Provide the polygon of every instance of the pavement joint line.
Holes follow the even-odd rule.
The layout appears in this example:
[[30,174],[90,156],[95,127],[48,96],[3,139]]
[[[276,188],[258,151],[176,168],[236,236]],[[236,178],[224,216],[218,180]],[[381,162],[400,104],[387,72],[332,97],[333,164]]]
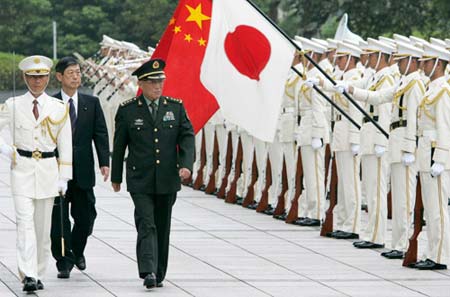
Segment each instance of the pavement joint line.
[[102,288],[107,292],[110,294],[115,297],[120,297],[112,292],[112,291],[105,287],[105,286],[95,279],[90,275],[89,274],[89,273],[83,271],[79,271],[93,282]]
[[[19,281],[20,281],[19,277],[12,271],[11,270],[7,265],[2,262],[4,261],[0,261],[0,265],[5,269],[13,276]],[[10,290],[10,292],[14,294],[15,296],[19,296],[14,290],[11,286],[10,286],[2,279],[0,279],[0,282],[3,283],[6,288]],[[33,295],[37,296],[36,294]]]
[[[342,261],[323,254],[312,249],[306,247],[290,240],[283,238],[271,233],[269,233],[264,230],[255,227],[245,223],[239,221],[226,215],[224,215],[216,211],[202,206],[192,202],[184,201],[185,203],[189,203],[198,207],[226,218],[238,223],[242,224],[260,231],[278,239],[288,242],[309,251],[322,256],[333,261],[347,266],[362,272],[366,273],[375,277],[380,278],[386,281],[422,295],[427,297],[427,295],[419,291],[410,288],[402,284],[392,280],[387,279],[381,276],[381,277],[371,272],[362,269],[350,264],[348,264]],[[259,256],[274,264],[284,268],[288,270],[292,270],[282,265],[277,263],[265,257]],[[325,284],[317,282],[332,289],[338,292],[335,288],[330,287]],[[217,237],[219,239],[228,242],[227,240]],[[241,248],[245,251],[247,249]],[[200,230],[200,228],[194,227]],[[309,277],[303,276],[309,279]],[[302,274],[298,274],[302,276]]]

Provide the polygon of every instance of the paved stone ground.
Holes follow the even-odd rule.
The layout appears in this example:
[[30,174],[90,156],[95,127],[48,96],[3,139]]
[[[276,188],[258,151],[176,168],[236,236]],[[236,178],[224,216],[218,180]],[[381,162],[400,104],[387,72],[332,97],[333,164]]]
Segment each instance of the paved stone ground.
[[[246,297],[267,296],[316,296],[450,296],[450,271],[419,271],[403,268],[400,260],[386,260],[379,255],[380,250],[358,250],[352,247],[351,241],[341,241],[319,237],[319,228],[309,228],[292,226],[235,205],[229,205],[214,197],[185,187],[180,193],[174,208],[169,271],[163,287],[147,293],[138,277],[135,252],[136,235],[133,218],[133,203],[126,192],[113,193],[109,184],[100,181],[96,188],[98,216],[93,236],[89,240],[86,252],[87,268],[83,273],[75,269],[69,280],[56,279],[56,269],[52,258],[45,281],[46,290],[37,292],[36,296],[60,297],[71,296],[164,296],[170,297],[195,296],[215,297],[220,296]],[[0,157],[0,297],[23,296],[17,274],[15,241],[16,237],[14,209],[9,186],[9,171],[6,159]],[[424,247],[426,242],[422,236],[419,246]],[[363,220],[368,220],[364,213]]]

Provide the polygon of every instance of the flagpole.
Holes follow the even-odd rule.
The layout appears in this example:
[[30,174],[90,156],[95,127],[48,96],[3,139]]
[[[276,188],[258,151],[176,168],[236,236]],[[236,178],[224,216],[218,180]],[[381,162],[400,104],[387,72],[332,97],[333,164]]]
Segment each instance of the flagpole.
[[[272,20],[257,6],[250,0],[245,0],[257,11],[281,34],[298,50],[302,50],[279,26]],[[373,125],[387,138],[389,138],[389,134],[354,100],[348,93],[344,91],[343,95],[367,118],[368,118]],[[308,61],[316,67],[333,85],[336,85],[336,82],[316,63],[308,54],[303,55],[308,59]],[[317,91],[319,88],[313,88]],[[345,116],[348,118],[350,117]]]
[[[322,90],[315,85],[313,85],[314,90],[315,90],[325,99],[334,107],[345,117],[353,124],[356,128],[361,129],[361,126],[357,123],[356,123],[354,119],[351,118],[346,112],[324,93],[323,92]],[[298,69],[297,69],[293,66],[290,68],[298,75],[302,78],[303,78],[303,76]]]

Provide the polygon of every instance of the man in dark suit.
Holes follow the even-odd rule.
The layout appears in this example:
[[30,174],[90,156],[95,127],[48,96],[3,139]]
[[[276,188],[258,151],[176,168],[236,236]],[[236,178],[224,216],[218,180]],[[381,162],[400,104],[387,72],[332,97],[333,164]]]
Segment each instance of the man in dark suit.
[[115,120],[116,125],[114,139],[111,180],[114,191],[119,192],[121,187],[125,149],[129,150],[126,166],[126,175],[127,189],[130,193],[135,206],[135,223],[138,234],[137,243],[137,259],[140,278],[144,279],[144,286],[148,289],[155,287],[161,287],[167,270],[170,230],[172,207],[175,202],[177,193],[181,188],[181,180],[187,180],[191,175],[194,157],[194,132],[181,100],[171,98],[161,95],[165,76],[164,70],[165,62],[159,59],[146,62],[132,74],[138,77],[138,84],[142,91],[142,95],[123,102],[119,108]]
[[[56,76],[62,87],[61,92],[54,95],[68,105],[72,131],[73,159],[73,178],[68,184],[68,189],[62,202],[57,196],[54,205],[52,219],[51,239],[52,243],[51,247],[53,256],[57,260],[58,278],[69,278],[74,264],[81,270],[86,269],[86,262],[84,254],[88,236],[92,234],[94,223],[96,217],[95,200],[93,189],[95,182],[94,159],[92,145],[94,143],[96,150],[101,173],[106,181],[109,175],[109,149],[108,134],[104,116],[98,98],[79,93],[78,88],[81,83],[81,71],[77,60],[71,57],[63,57],[56,66]],[[71,205],[70,212],[74,222],[72,230],[68,215],[69,211],[69,201]],[[64,234],[65,256],[62,255],[61,235]],[[63,224],[63,232],[60,231]]]

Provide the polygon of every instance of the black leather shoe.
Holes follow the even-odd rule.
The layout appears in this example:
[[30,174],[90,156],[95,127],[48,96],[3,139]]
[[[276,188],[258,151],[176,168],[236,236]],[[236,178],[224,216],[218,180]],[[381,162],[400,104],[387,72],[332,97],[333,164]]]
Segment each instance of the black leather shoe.
[[205,191],[206,187],[207,186],[203,185],[198,189],[201,191]]
[[161,288],[159,287],[163,287],[163,283],[162,282],[158,282],[156,285],[156,287]]
[[244,198],[240,197],[236,199],[236,204],[241,205],[243,204]]
[[83,256],[79,256],[81,257],[76,257],[75,262],[76,267],[80,270],[82,271],[86,269],[86,264],[85,257]]
[[309,218],[298,218],[298,219],[292,222],[292,224],[300,226],[303,226],[302,223]]
[[326,237],[336,238],[336,237],[338,234],[344,232],[340,230],[335,230],[337,231],[328,232],[326,233]]
[[70,271],[68,270],[60,270],[57,275],[57,278],[63,279],[67,279],[70,278]]
[[353,246],[355,246],[363,243],[366,241],[355,241],[354,243],[353,241]]
[[314,227],[315,226],[320,226],[321,224],[320,220],[316,219],[312,219],[308,218],[304,220],[299,223],[302,226]]
[[25,277],[23,281],[23,291],[26,292],[33,292],[37,290],[37,284],[35,279],[31,277]]
[[39,280],[37,282],[37,290],[43,290],[44,288],[44,287],[43,283]]
[[339,239],[359,239],[359,235],[355,233],[340,231],[342,232],[337,233],[334,237],[334,238]]
[[266,210],[263,211],[264,214],[268,215],[273,216],[273,214],[275,209],[269,204],[266,209]]
[[157,286],[156,277],[154,273],[151,273],[147,275],[144,280],[143,285],[144,286],[148,289],[149,289],[153,288]]
[[247,208],[249,209],[256,210],[259,204],[258,202],[253,202],[253,203],[248,205]]
[[285,221],[287,216],[287,213],[286,212],[282,213],[284,214],[272,216],[276,219],[279,220],[281,220]]
[[426,261],[421,261],[417,263],[416,263],[414,268],[416,268],[420,270],[443,270],[447,269],[447,267],[446,265],[437,263],[429,259],[424,260]]
[[404,253],[400,251],[396,250],[392,250],[388,252],[384,252],[380,255],[389,259],[403,259],[404,255]]
[[378,244],[367,241],[365,241],[358,244],[354,244],[355,247],[361,249],[371,249],[380,248],[384,248],[384,244]]

